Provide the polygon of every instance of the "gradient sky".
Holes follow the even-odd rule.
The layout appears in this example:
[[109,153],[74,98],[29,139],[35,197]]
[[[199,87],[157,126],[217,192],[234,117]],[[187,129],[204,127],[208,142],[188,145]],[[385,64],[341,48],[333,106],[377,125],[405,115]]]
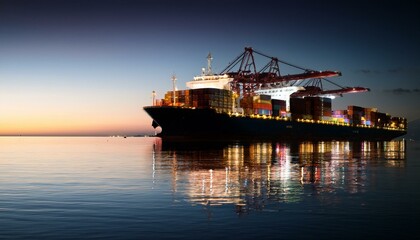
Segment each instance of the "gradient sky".
[[[69,0],[41,1],[0,0],[0,135],[65,134],[99,135],[153,133],[150,118],[141,108],[152,103],[152,90],[157,91],[158,98],[162,98],[165,92],[171,89],[171,76],[175,73],[178,79],[177,86],[181,88],[207,65],[206,58],[209,51],[213,56],[213,70],[217,72],[222,70],[248,46],[269,55],[310,69],[342,71],[343,77],[330,79],[343,86],[362,86],[372,89],[369,93],[346,95],[333,101],[333,109],[345,109],[347,105],[375,107],[394,116],[405,116],[409,121],[420,118],[420,43],[420,6],[412,1],[345,1],[239,1],[235,0],[213,1],[139,1],[119,0],[87,1]],[[256,63],[261,67],[268,62],[264,59]]]

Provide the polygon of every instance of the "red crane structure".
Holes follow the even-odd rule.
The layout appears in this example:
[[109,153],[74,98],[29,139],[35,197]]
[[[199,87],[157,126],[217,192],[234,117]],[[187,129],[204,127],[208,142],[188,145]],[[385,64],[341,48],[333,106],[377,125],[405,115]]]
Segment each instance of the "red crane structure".
[[[345,93],[353,93],[370,91],[370,89],[361,87],[343,87],[324,78],[331,77],[341,76],[341,72],[337,71],[318,71],[300,67],[256,51],[250,47],[246,47],[244,52],[232,61],[220,74],[225,74],[234,79],[231,83],[231,89],[242,96],[253,95],[255,90],[259,89],[262,86],[295,86],[303,84],[306,90],[297,92],[292,95],[294,97],[332,95],[341,95]],[[302,70],[304,73],[285,75],[281,75],[279,62],[280,63]],[[254,54],[254,53],[269,59],[271,59],[264,67],[257,71]],[[338,87],[338,89],[330,90],[324,90],[322,82],[324,80]],[[238,70],[234,71],[232,70],[239,65]]]

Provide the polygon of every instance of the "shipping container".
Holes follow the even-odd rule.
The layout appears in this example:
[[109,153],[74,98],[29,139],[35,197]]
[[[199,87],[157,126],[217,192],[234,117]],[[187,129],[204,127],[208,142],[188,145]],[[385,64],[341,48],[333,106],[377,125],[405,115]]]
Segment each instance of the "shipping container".
[[290,112],[293,114],[297,115],[302,114],[306,114],[306,110],[305,99],[301,98],[290,98]]
[[376,114],[377,116],[376,120],[375,125],[379,127],[385,127],[387,126],[389,122],[389,118],[386,113],[377,112]]
[[271,103],[253,103],[253,108],[256,109],[264,109],[271,110],[272,108],[272,107]]
[[272,115],[275,116],[280,116],[285,117],[286,109],[286,101],[282,100],[274,99],[271,100],[272,108]]
[[269,109],[262,109],[254,108],[254,114],[263,115],[269,115],[267,116],[271,115],[271,110]]
[[253,102],[262,102],[260,103],[267,102],[271,102],[271,95],[257,95],[253,96]]

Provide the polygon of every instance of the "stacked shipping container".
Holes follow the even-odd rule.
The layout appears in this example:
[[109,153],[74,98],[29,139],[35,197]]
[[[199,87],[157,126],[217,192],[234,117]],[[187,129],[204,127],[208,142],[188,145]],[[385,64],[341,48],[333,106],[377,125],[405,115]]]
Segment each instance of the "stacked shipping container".
[[357,125],[363,124],[362,123],[362,118],[364,118],[365,114],[364,108],[357,106],[348,106],[348,111],[347,109],[348,115],[348,117],[350,121],[350,123]]
[[[311,97],[305,97],[303,98],[290,98],[290,111],[292,119],[297,119],[322,120],[343,123],[348,123],[354,125],[362,125],[378,127],[406,128],[407,122],[406,118],[392,117],[388,114],[379,112],[376,108],[366,108],[358,106],[350,106],[345,110],[332,110],[331,98]],[[203,108],[210,108],[214,109],[218,112],[231,113],[234,107],[235,98],[232,91],[219,89],[204,88],[206,89],[194,89],[178,91],[168,91],[165,95],[160,104],[164,106],[173,106]],[[290,116],[286,111],[286,101],[282,100],[271,99],[271,95],[257,95],[244,97],[240,101],[240,107],[243,108],[245,116],[255,114],[261,115],[286,117]],[[175,105],[174,102],[174,92],[175,94]]]
[[[176,100],[175,102],[175,106],[187,107],[204,108],[210,108],[214,109],[218,112],[223,112],[228,113],[232,111],[234,101],[232,92],[228,90],[207,88],[205,89],[194,89],[178,91],[175,91],[175,96]],[[165,98],[162,104],[168,106],[173,106],[173,91],[169,91],[165,94]]]
[[355,125],[363,125],[377,127],[391,127],[406,128],[407,124],[407,120],[404,118],[392,117],[388,114],[379,112],[377,108],[367,108],[356,106],[348,106],[348,110],[337,110],[333,111],[333,120],[340,122],[344,122],[349,123]]
[[272,111],[271,96],[269,95],[256,95],[254,96],[253,97],[253,109],[254,114],[263,115],[272,115]]
[[349,123],[348,114],[347,110],[333,110],[332,113],[332,121],[342,123]]
[[303,98],[290,98],[290,110],[292,115],[292,119],[300,119],[321,120],[330,120],[332,115],[331,111],[332,105],[330,98],[312,97],[307,97]]
[[269,95],[257,95],[253,96],[247,96],[242,98],[240,102],[240,107],[244,108],[244,113],[250,115],[250,114],[267,115],[272,115],[272,109],[271,96]]
[[272,115],[276,117],[278,116],[282,117],[286,117],[287,116],[286,105],[286,101],[282,100],[273,99],[271,100],[272,108]]

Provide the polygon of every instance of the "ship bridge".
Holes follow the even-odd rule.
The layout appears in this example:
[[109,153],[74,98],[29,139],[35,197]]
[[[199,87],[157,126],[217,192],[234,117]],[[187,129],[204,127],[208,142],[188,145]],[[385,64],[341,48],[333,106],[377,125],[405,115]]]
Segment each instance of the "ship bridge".
[[186,83],[186,87],[190,89],[199,89],[208,88],[223,89],[230,90],[230,82],[234,79],[228,76],[230,75],[224,74],[222,75],[207,75],[195,76],[193,80]]
[[194,77],[193,80],[186,83],[186,87],[190,89],[201,89],[208,88],[221,89],[230,90],[230,83],[235,79],[226,74],[213,74],[211,64],[213,59],[211,55],[211,53],[209,53],[207,57],[208,63],[207,69],[205,68],[202,69],[202,74],[199,76]]

